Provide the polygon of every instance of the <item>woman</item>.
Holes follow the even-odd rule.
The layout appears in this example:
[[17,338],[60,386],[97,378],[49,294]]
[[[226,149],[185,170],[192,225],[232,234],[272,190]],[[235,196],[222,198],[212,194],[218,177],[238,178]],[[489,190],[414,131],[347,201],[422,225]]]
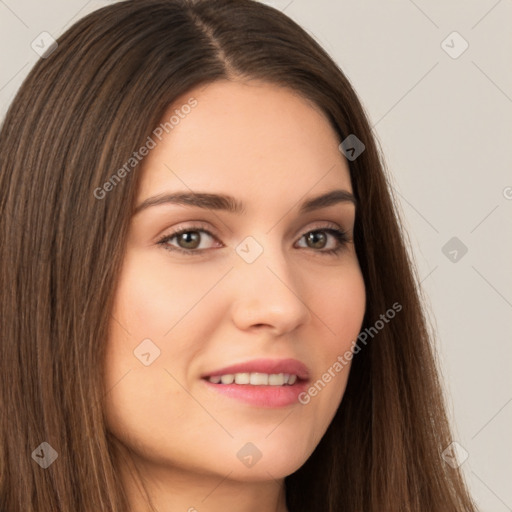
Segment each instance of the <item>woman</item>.
[[427,325],[386,176],[364,110],[345,76],[311,37],[279,11],[250,0],[138,0],[114,4],[90,14],[68,30],[30,73],[9,109],[0,135],[2,340],[0,351],[2,404],[0,505],[8,512],[233,510],[240,511],[475,511],[460,473],[440,457],[451,441]]

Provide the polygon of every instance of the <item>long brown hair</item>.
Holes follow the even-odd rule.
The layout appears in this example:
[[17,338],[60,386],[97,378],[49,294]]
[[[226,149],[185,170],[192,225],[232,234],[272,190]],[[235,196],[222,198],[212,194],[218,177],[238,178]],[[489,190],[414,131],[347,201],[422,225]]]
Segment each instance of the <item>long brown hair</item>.
[[[452,442],[432,347],[433,336],[423,310],[421,294],[383,162],[364,111],[350,83],[326,52],[301,27],[277,10],[251,0],[131,0],[107,6],[83,18],[58,39],[58,47],[34,66],[9,108],[0,133],[0,326],[0,392],[2,409],[0,435],[0,508],[9,512],[92,512],[125,512],[129,506],[116,469],[116,461],[103,416],[103,364],[111,310],[140,173],[137,167],[119,180],[105,198],[94,193],[148,140],[170,103],[194,87],[221,79],[257,78],[297,91],[322,109],[342,141],[353,133],[365,144],[365,151],[349,164],[353,190],[358,202],[354,240],[368,296],[363,329],[369,329],[392,304],[399,303],[403,309],[354,356],[345,395],[331,425],[315,451],[300,469],[285,479],[289,511],[443,512],[476,511],[460,473],[442,461],[441,452]],[[32,454],[45,441],[58,453],[57,462],[42,470]]]

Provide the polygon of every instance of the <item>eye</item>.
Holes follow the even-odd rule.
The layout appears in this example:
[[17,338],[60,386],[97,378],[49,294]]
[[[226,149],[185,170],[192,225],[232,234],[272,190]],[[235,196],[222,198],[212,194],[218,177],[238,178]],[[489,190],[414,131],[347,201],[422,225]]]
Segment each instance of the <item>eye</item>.
[[[217,241],[217,247],[223,247],[223,244],[209,231],[201,226],[190,226],[174,232],[161,238],[157,243],[162,246],[167,250],[175,252],[176,251],[190,256],[199,254],[213,247],[211,241]],[[340,252],[348,243],[350,239],[347,233],[336,226],[337,225],[330,225],[311,230],[305,233],[300,237],[299,242],[304,239],[307,246],[299,245],[300,248],[312,249],[314,252],[329,255],[334,255]]]
[[[204,237],[216,240],[215,236],[207,230],[198,226],[194,226],[185,228],[165,236],[156,243],[163,245],[167,250],[176,251],[188,254],[195,252],[201,252],[209,248],[208,243],[204,241]],[[175,239],[177,246],[171,243]]]
[[[317,250],[316,252],[331,254],[337,254],[345,247],[350,240],[347,233],[344,231],[334,227],[324,227],[318,229],[312,230],[302,235],[299,241],[304,239],[306,243],[306,247],[312,249]],[[329,244],[330,240],[330,247],[327,247]]]

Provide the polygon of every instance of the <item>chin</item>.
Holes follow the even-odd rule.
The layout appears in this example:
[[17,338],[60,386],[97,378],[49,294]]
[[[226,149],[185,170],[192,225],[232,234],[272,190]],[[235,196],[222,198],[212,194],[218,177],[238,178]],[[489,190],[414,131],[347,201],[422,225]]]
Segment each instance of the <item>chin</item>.
[[[245,482],[255,482],[273,480],[280,480],[292,474],[300,468],[307,460],[302,459],[300,460],[292,459],[275,461],[270,458],[264,462],[263,458],[253,466],[249,468],[244,467],[241,465],[236,468],[230,475],[229,479]],[[281,453],[280,458],[283,457]]]
[[285,443],[280,437],[276,436],[275,440],[266,439],[262,438],[259,442],[257,441],[240,443],[240,441],[236,442],[235,458],[230,458],[226,466],[227,471],[233,471],[230,477],[242,481],[262,481],[272,479],[281,479],[297,471],[306,461],[314,449],[314,446],[309,449],[305,447],[301,447],[295,442]]

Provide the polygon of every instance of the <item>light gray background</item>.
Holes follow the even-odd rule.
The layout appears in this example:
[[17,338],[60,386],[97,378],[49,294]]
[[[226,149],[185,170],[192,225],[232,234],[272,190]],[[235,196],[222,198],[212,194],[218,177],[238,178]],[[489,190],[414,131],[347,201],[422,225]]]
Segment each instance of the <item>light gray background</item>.
[[[512,290],[512,153],[511,149],[512,105],[512,4],[511,0],[447,1],[405,0],[387,1],[267,0],[268,4],[279,8],[305,28],[326,48],[349,78],[364,103],[382,147],[405,222],[431,317],[438,334],[438,345],[456,440],[470,456],[462,464],[472,492],[483,512],[512,512],[512,380],[511,376]],[[39,57],[31,48],[32,41],[44,30],[56,38],[81,16],[111,2],[76,0],[0,0],[0,115],[1,119],[25,76]],[[468,253],[445,256],[441,248],[454,236],[468,248]],[[457,59],[447,54],[457,55],[465,43],[457,36],[447,37],[455,31],[470,45]]]

